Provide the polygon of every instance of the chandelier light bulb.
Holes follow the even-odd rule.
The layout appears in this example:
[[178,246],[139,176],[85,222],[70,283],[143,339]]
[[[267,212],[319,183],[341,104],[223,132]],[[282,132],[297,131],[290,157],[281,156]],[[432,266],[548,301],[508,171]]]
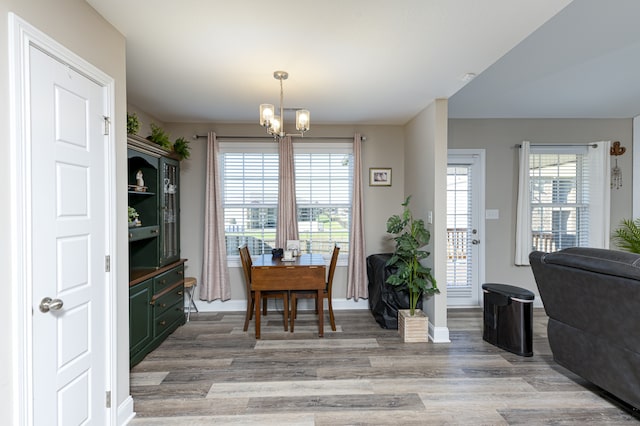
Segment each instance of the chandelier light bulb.
[[266,127],[270,127],[272,121],[274,116],[274,106],[270,104],[261,104],[260,107],[260,125]]
[[273,134],[279,134],[280,132],[281,125],[281,121],[279,116],[276,116],[272,119],[271,124],[271,125],[269,129]]
[[296,113],[296,129],[299,131],[304,132],[309,130],[310,116],[310,114],[308,110],[297,110]]

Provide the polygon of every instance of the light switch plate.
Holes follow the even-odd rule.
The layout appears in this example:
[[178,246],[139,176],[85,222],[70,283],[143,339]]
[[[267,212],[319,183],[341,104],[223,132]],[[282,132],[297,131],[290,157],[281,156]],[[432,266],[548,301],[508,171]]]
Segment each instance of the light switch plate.
[[485,219],[487,219],[494,220],[499,219],[499,210],[497,209],[487,209],[485,212]]

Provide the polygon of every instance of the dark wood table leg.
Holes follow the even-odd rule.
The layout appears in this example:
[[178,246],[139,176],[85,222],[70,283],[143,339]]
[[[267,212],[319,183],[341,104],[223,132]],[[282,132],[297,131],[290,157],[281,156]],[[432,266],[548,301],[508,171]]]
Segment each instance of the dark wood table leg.
[[288,331],[289,323],[289,291],[287,290],[285,294],[285,296],[283,300],[284,310],[283,314],[284,316],[284,332]]
[[255,290],[255,337],[256,339],[260,339],[260,324],[261,304],[261,294],[260,290]]
[[324,300],[323,302],[324,289],[318,289],[318,315],[319,333],[319,337],[323,337],[324,335]]

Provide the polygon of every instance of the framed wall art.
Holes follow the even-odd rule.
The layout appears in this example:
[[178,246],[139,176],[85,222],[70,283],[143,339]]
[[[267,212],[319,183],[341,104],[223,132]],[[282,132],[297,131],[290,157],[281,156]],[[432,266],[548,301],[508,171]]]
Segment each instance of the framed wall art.
[[392,170],[391,168],[369,168],[369,186],[391,186]]

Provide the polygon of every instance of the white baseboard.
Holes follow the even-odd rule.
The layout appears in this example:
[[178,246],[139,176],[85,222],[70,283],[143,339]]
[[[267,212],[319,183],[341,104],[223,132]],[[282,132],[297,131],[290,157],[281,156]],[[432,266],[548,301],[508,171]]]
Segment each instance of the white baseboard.
[[118,406],[117,415],[117,425],[128,425],[135,416],[135,412],[133,410],[134,406],[133,399],[130,394],[123,402],[123,403]]
[[429,321],[429,336],[431,340],[435,343],[450,343],[449,332],[448,327],[436,327]]

